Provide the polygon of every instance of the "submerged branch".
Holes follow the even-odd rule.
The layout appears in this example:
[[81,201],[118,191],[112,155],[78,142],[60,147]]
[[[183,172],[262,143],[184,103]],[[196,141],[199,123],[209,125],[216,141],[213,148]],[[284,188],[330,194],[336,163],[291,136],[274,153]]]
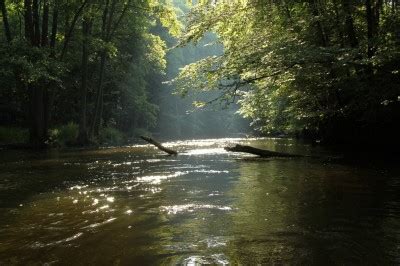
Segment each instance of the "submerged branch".
[[169,154],[170,155],[177,155],[178,153],[177,151],[164,147],[163,145],[153,139],[149,137],[144,136],[140,136],[140,138],[146,141],[155,146],[159,149]]
[[248,153],[260,156],[261,157],[304,157],[301,155],[291,154],[278,152],[261,149],[259,149],[254,147],[236,144],[235,146],[231,147],[227,147],[223,148],[227,151],[234,152],[241,152]]

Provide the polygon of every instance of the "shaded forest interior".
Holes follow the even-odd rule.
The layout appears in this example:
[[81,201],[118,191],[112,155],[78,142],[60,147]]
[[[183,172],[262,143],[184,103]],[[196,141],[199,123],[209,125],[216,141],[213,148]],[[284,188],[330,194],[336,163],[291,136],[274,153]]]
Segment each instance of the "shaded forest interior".
[[0,144],[26,142],[35,147],[59,145],[123,144],[142,134],[151,134],[165,138],[183,138],[237,136],[241,133],[256,132],[261,135],[294,136],[320,141],[324,143],[364,144],[395,147],[399,147],[400,94],[400,2],[396,0],[373,0],[355,1],[339,0],[275,1],[259,0],[237,1],[198,1],[190,6],[187,1],[85,0],[26,0],[22,1],[0,0],[1,17],[0,40]]

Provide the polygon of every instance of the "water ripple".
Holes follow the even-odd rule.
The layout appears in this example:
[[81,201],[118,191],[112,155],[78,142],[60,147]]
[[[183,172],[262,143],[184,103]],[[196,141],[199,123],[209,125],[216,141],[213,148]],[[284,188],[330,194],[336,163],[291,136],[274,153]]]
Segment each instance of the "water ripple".
[[187,204],[183,205],[162,206],[160,206],[161,211],[166,212],[168,213],[166,214],[176,214],[184,212],[193,212],[200,209],[214,209],[224,211],[231,211],[232,209],[231,207],[227,206],[221,206],[206,204]]

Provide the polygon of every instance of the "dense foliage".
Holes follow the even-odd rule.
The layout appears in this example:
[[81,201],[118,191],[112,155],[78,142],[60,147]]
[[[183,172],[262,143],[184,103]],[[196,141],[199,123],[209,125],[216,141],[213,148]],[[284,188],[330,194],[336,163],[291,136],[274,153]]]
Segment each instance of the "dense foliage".
[[221,45],[207,45],[217,39],[214,34],[208,34],[197,45],[175,48],[185,15],[190,9],[187,1],[179,0],[170,1],[104,0],[56,1],[40,0],[1,0],[2,22],[0,29],[0,73],[0,125],[3,133],[0,137],[0,143],[25,142],[28,126],[30,143],[37,147],[49,144],[86,145],[90,143],[116,144],[128,141],[133,137],[150,132],[159,133],[166,138],[174,138],[214,136],[223,136],[234,132],[233,128],[243,123],[235,112],[238,107],[225,110],[206,109],[199,111],[192,108],[193,97],[182,98],[173,94],[174,87],[166,83],[177,75],[179,68],[205,57],[222,53]]
[[[63,143],[85,145],[92,142],[117,143],[152,129],[168,137],[224,136],[245,129],[235,113],[238,103],[242,117],[252,120],[253,127],[265,134],[294,134],[330,142],[365,142],[377,137],[390,141],[397,140],[400,111],[400,3],[396,0],[289,0],[281,1],[259,0],[223,1],[95,0],[0,0],[2,23],[0,30],[0,123],[4,141],[12,141],[9,135],[15,133],[19,142],[29,129],[29,142],[36,147],[63,140]],[[221,111],[208,107],[210,103],[226,109]],[[185,100],[171,95],[175,88]],[[194,111],[193,104],[202,111]]]
[[182,40],[182,44],[198,40],[208,31],[216,32],[224,48],[223,54],[206,58],[186,66],[175,80],[182,94],[187,94],[193,87],[205,91],[219,91],[221,100],[231,101],[236,98],[241,105],[241,115],[253,119],[253,125],[263,132],[272,134],[294,133],[327,141],[343,142],[370,141],[372,137],[383,137],[389,141],[397,140],[399,132],[397,126],[400,116],[400,5],[399,1],[369,0],[362,1],[334,0],[325,1],[319,0],[297,1],[243,0],[245,1],[200,1],[192,10],[188,18],[189,23]]
[[[7,125],[23,126],[30,125],[30,143],[36,146],[42,146],[51,139],[52,133],[51,128],[73,122],[79,125],[77,143],[84,144],[100,139],[109,132],[108,128],[112,126],[130,133],[138,128],[147,129],[155,124],[157,108],[149,99],[149,80],[162,73],[166,66],[165,55],[166,45],[160,37],[151,33],[151,29],[160,25],[173,36],[179,34],[180,26],[172,5],[168,2],[151,0],[146,1],[126,0],[79,0],[75,1],[1,0],[0,4],[3,24],[0,33],[0,72],[1,123]],[[100,135],[103,128],[107,131]]]

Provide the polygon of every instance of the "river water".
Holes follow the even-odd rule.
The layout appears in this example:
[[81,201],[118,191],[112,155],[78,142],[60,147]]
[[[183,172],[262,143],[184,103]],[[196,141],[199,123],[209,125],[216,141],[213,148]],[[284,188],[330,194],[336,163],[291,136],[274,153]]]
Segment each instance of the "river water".
[[[80,151],[50,151],[41,153],[0,151],[0,265],[26,264],[35,265],[51,264],[62,265],[90,264],[95,265],[164,265],[177,264],[190,265],[213,264],[249,265],[260,264],[349,265],[359,264],[378,265],[400,264],[400,167],[392,162],[341,163],[328,159],[339,155],[288,139],[208,139],[204,140],[171,142],[165,144],[181,153],[175,157],[167,156],[148,145]],[[224,152],[223,147],[234,143],[243,143],[279,151],[321,156],[315,157],[275,159],[258,159],[250,155]]]

